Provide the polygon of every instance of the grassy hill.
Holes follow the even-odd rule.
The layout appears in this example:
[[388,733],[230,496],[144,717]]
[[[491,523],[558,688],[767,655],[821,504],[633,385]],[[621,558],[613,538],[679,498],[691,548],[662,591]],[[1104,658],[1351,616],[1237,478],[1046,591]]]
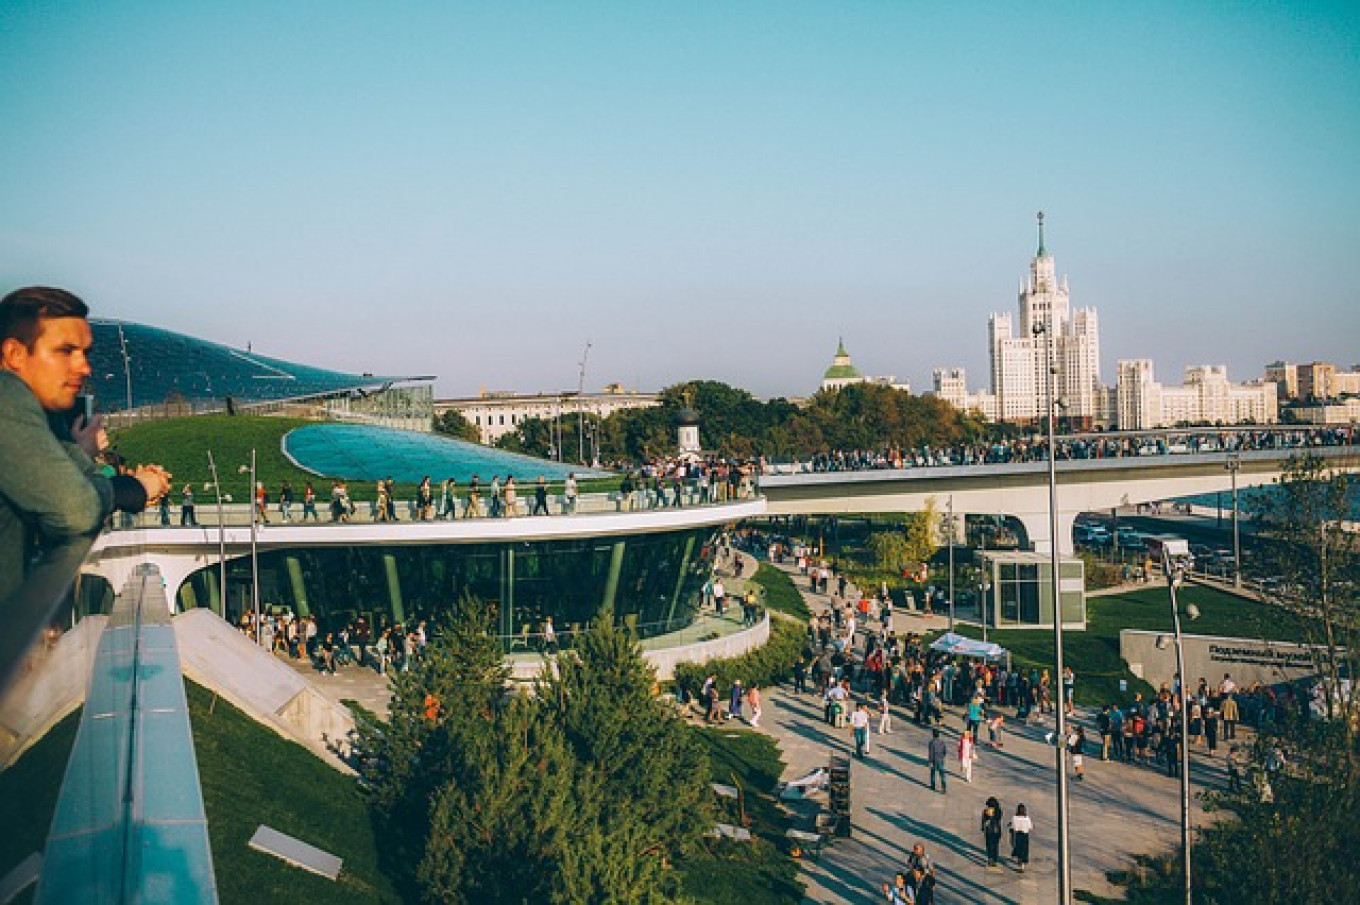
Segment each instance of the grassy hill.
[[[310,422],[301,419],[251,416],[209,415],[150,422],[122,429],[111,437],[117,451],[131,463],[156,462],[171,470],[177,487],[193,483],[201,507],[211,505],[214,496],[201,488],[212,480],[207,455],[210,450],[216,460],[224,494],[230,494],[237,503],[249,500],[249,475],[240,473],[237,467],[249,464],[251,448],[256,450],[258,475],[275,494],[279,484],[286,479],[299,489],[308,481],[316,477],[295,467],[282,453],[282,438],[290,430]],[[318,481],[318,495],[323,492]]]
[[[1088,598],[1088,626],[1086,632],[1064,631],[1064,661],[1071,665],[1078,678],[1075,700],[1083,704],[1131,701],[1133,691],[1152,692],[1151,686],[1131,674],[1119,653],[1119,630],[1130,629],[1172,632],[1172,622],[1168,592],[1163,583],[1128,592]],[[1288,641],[1302,641],[1305,632],[1298,616],[1271,605],[1240,597],[1208,587],[1189,584],[1178,593],[1182,606],[1193,603],[1202,611],[1199,620],[1182,623],[1184,633]],[[987,637],[1011,651],[1015,664],[1026,666],[1051,667],[1053,660],[1053,633],[1049,630],[992,630]],[[959,633],[980,639],[981,629],[974,626],[959,626]],[[1128,682],[1128,693],[1119,692],[1120,679]]]

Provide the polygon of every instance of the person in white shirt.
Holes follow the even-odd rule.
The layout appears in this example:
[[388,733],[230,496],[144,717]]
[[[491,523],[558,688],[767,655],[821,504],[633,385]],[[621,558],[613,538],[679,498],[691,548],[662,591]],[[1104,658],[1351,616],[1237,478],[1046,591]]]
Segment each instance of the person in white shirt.
[[1012,856],[1017,862],[1019,871],[1024,872],[1030,859],[1030,836],[1033,830],[1033,821],[1027,814],[1026,806],[1022,803],[1017,806],[1016,812],[1010,822]]
[[862,758],[869,752],[869,715],[863,703],[857,705],[850,719],[855,745],[855,756]]

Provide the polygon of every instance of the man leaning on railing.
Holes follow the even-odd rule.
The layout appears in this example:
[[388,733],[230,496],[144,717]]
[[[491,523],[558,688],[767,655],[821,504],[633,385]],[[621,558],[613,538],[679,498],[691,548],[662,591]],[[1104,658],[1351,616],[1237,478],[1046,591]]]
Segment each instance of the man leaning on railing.
[[[91,371],[87,356],[93,342],[85,305],[78,297],[59,289],[32,287],[15,291],[0,300],[0,602],[8,602],[22,584],[36,557],[95,534],[111,511],[140,512],[168,491],[170,475],[158,465],[138,465],[130,474],[105,477],[92,460],[107,443],[101,417],[74,411],[81,388]],[[40,626],[23,626],[22,631],[37,631]]]

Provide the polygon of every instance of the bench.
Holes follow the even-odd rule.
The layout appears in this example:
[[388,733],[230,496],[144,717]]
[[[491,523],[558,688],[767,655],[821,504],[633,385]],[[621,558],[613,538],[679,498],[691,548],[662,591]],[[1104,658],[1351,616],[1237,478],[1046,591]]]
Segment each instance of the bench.
[[715,825],[713,829],[708,835],[717,838],[726,838],[741,842],[750,842],[752,839],[752,833],[747,829],[729,824],[720,823]]
[[808,855],[812,860],[818,860],[827,841],[827,836],[821,833],[810,832],[793,829],[788,829],[785,835],[791,841],[792,845]]

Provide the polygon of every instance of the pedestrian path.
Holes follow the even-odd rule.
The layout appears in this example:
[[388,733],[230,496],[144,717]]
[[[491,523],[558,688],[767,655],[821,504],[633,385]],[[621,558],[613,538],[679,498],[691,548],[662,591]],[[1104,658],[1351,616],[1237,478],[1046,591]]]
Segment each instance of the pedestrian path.
[[[972,784],[962,781],[954,755],[962,722],[958,707],[945,718],[944,737],[951,753],[948,793],[931,792],[925,753],[931,732],[912,723],[906,713],[894,710],[891,735],[879,735],[875,718],[869,755],[852,766],[852,837],[833,841],[818,860],[803,862],[808,903],[873,901],[881,897],[881,885],[902,868],[914,842],[922,842],[937,865],[937,901],[944,903],[1024,903],[1053,901],[1057,887],[1055,751],[1043,738],[1053,727],[1051,721],[1023,726],[1007,721],[1003,749],[980,746]],[[1131,867],[1131,854],[1161,852],[1179,844],[1180,782],[1150,768],[1100,762],[1093,713],[1077,715],[1096,742],[1096,756],[1086,756],[1086,779],[1069,782],[1069,820],[1073,889],[1122,898],[1105,874]],[[787,781],[825,764],[830,752],[853,753],[850,729],[835,729],[824,722],[820,696],[768,689],[760,730],[773,735],[782,749]],[[987,797],[997,796],[1008,818],[1024,802],[1035,822],[1029,871],[1021,874],[1008,865],[988,870],[979,819]],[[1197,756],[1191,772],[1193,787],[1222,786],[1221,764]],[[788,570],[814,611],[821,612],[830,598],[809,592],[798,574]],[[1195,822],[1204,820],[1197,802],[1192,805]]]

